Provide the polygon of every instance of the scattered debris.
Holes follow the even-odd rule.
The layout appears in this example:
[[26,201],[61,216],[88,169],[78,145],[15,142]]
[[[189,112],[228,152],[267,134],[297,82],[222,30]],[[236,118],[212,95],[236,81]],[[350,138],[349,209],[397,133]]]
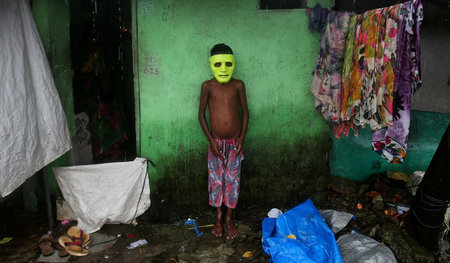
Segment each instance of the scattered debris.
[[351,213],[344,212],[333,210],[319,210],[319,211],[326,222],[334,234],[338,233],[340,231],[347,226],[347,225],[350,221],[351,220],[355,218]]
[[342,262],[338,247],[333,233],[327,225],[311,200],[307,200],[284,213],[277,218],[264,218],[262,223],[263,239],[263,248],[266,253],[271,256],[274,262],[337,262]]
[[282,211],[276,208],[272,208],[268,213],[269,214],[267,214],[269,218],[278,218],[282,213]]
[[14,238],[12,237],[4,237],[4,238],[0,240],[0,245],[5,244],[12,240]]
[[[186,227],[185,220],[177,218],[168,223],[153,223],[149,214],[139,217],[139,225],[134,226],[130,224],[104,225],[100,231],[90,234],[93,241],[87,246],[89,253],[79,262],[176,262],[256,262],[269,263],[271,259],[262,249],[262,240],[261,221],[272,207],[263,207],[259,203],[250,207],[240,207],[235,214],[235,220],[239,233],[238,239],[230,240],[215,237],[207,232],[200,236],[192,235],[193,229],[209,228],[216,217],[214,212],[196,213],[195,222]],[[314,203],[333,232],[336,240],[349,234],[355,237],[354,229],[358,234],[377,242],[381,249],[388,248],[400,263],[413,262],[448,262],[448,254],[450,254],[449,238],[448,234],[441,239],[440,251],[432,253],[426,250],[405,231],[406,224],[412,199],[411,188],[405,186],[404,181],[390,178],[385,174],[375,174],[363,182],[334,178],[330,183],[328,194],[329,199]],[[41,254],[38,241],[48,228],[44,219],[40,225],[36,224],[29,228],[30,223],[16,223],[25,231],[21,233],[10,232],[5,228],[0,233],[1,237],[14,237],[13,242],[0,238],[1,249],[0,262],[34,262]],[[65,235],[68,225],[56,224],[53,236]],[[137,245],[138,249],[126,249],[129,244],[140,239],[152,245]],[[285,204],[285,207],[276,208],[278,216],[285,215],[294,204]],[[289,242],[299,242],[300,237],[291,238],[296,233],[287,233],[280,237]],[[330,218],[339,218],[344,213],[345,219],[337,229]],[[58,262],[67,261],[70,256],[60,259],[55,251],[51,256]],[[50,257],[46,257],[43,261],[50,262]],[[414,185],[410,176],[409,186]],[[325,211],[331,211],[332,216],[327,215]],[[0,213],[1,222],[6,222]],[[70,221],[69,225],[77,222]]]
[[387,173],[387,177],[391,179],[393,179],[399,181],[403,181],[405,182],[405,186],[409,181],[410,177],[409,175],[402,172],[396,171],[388,171]]
[[252,258],[253,256],[253,252],[255,251],[247,251],[241,256],[244,258]]
[[415,196],[418,186],[422,180],[424,176],[425,172],[423,171],[414,171],[410,176],[409,181],[406,185],[409,191],[412,196]]
[[367,262],[372,262],[376,263],[387,262],[393,263],[397,262],[395,256],[391,250],[386,246],[369,237],[360,234],[353,231],[353,232],[340,236],[337,242],[342,258],[342,262],[347,262],[351,263],[358,262],[362,263]]
[[199,232],[198,227],[197,229],[197,225],[195,221],[195,220],[189,218],[185,223],[185,225],[193,224],[196,232],[197,234],[197,236],[199,236],[203,234],[203,232]]
[[[213,224],[210,224],[206,225],[198,226],[198,230],[200,228],[205,228],[212,227],[215,225]],[[194,227],[189,227],[188,229],[190,230],[195,229],[195,225]]]
[[140,239],[142,240],[139,240],[130,244],[131,245],[127,246],[127,249],[133,249],[137,247],[139,247],[143,245],[147,245],[149,243],[144,239]]

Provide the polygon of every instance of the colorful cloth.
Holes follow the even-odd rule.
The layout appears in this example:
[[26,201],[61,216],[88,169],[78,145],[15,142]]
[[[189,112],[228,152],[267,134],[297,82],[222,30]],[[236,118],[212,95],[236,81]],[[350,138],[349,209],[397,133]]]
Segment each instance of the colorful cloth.
[[327,24],[321,37],[319,54],[313,74],[314,74],[311,86],[311,91],[315,97],[315,106],[320,111],[324,118],[333,122],[339,122],[340,118],[341,86],[341,73],[344,56],[345,42],[349,26],[349,23],[352,13],[348,12],[330,12],[327,19]]
[[403,163],[403,159],[406,155],[407,143],[409,131],[410,119],[411,97],[414,92],[419,88],[421,83],[420,76],[420,28],[423,18],[423,7],[420,0],[407,2],[400,4],[398,14],[398,37],[396,54],[397,56],[397,65],[395,73],[395,85],[393,115],[393,125],[373,132],[372,139],[372,145],[374,150],[390,162],[395,163]]
[[215,139],[222,151],[222,156],[217,156],[213,154],[210,146],[208,152],[208,180],[209,204],[214,207],[221,207],[223,202],[228,208],[235,208],[237,204],[239,194],[241,167],[241,163],[244,158],[242,151],[237,155],[235,140],[234,139],[224,140]]
[[396,24],[398,4],[394,6],[371,10],[352,18],[350,27],[353,34],[348,34],[342,72],[343,76],[343,97],[341,105],[341,116],[342,120],[347,121],[354,120],[355,126],[365,127],[369,123],[372,130],[376,130],[392,124],[392,110],[394,83],[394,76],[396,61],[397,23]]
[[359,15],[353,15],[343,12],[331,12],[328,17],[327,24],[322,35],[320,43],[320,52],[315,67],[311,90],[315,97],[315,105],[326,120],[333,122],[335,137],[339,138],[341,134],[348,135],[351,128],[357,136],[358,130],[369,124],[373,133],[372,144],[374,150],[392,163],[401,163],[406,154],[407,139],[409,132],[411,97],[421,84],[420,61],[420,28],[423,18],[423,8],[420,0],[412,0],[404,3],[388,7],[371,10]]

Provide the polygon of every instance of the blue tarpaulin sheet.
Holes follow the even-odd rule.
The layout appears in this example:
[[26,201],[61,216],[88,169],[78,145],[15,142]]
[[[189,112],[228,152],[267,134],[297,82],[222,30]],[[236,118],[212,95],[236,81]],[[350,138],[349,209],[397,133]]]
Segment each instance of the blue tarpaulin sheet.
[[[274,263],[317,262],[342,263],[342,259],[333,233],[324,220],[310,199],[309,199],[276,218],[264,218],[262,224],[263,246],[264,251],[271,256]],[[290,235],[295,235],[295,239],[285,238]]]

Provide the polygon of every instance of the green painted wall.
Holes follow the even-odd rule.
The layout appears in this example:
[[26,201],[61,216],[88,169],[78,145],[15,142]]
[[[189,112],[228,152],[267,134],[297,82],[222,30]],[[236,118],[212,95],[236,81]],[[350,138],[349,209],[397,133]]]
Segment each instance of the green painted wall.
[[[244,147],[246,156],[243,165],[240,202],[240,208],[260,202],[269,205],[279,205],[298,201],[312,196],[327,185],[322,183],[329,174],[327,154],[331,148],[330,129],[323,119],[314,109],[314,99],[310,92],[311,72],[318,53],[318,41],[321,34],[308,32],[308,21],[304,9],[285,11],[263,11],[258,9],[257,1],[205,1],[201,0],[185,1],[168,0],[164,1],[135,0],[132,7],[135,56],[135,77],[137,108],[137,147],[142,156],[153,160],[157,167],[149,169],[152,192],[152,209],[154,215],[163,217],[180,215],[185,216],[193,209],[207,209],[207,174],[206,163],[207,141],[200,127],[197,117],[201,82],[212,77],[208,63],[209,51],[214,44],[223,42],[232,46],[236,59],[235,78],[242,79],[246,84],[248,104],[250,112],[249,126]],[[313,6],[317,1],[309,1],[309,6]],[[324,6],[328,5],[329,1],[320,1]]]
[[[61,100],[62,106],[65,112],[71,136],[75,136],[76,132],[74,120],[71,67],[70,54],[69,19],[69,9],[67,1],[53,0],[34,0],[32,10],[41,39],[44,45],[48,60],[53,73],[53,78]],[[70,165],[70,161],[69,154],[67,153],[48,166],[63,166]],[[50,180],[51,188],[54,194],[57,190],[57,184],[52,176]],[[47,171],[51,173],[50,167]]]
[[351,134],[347,137],[343,136],[339,139],[333,138],[333,148],[330,157],[330,170],[332,175],[336,175],[356,180],[364,180],[374,173],[384,173],[387,171],[400,171],[409,174],[415,171],[426,171],[437,148],[444,132],[450,122],[450,114],[416,111],[412,111],[411,115],[410,132],[408,142],[407,155],[403,164],[392,164],[383,159],[376,153],[372,150],[371,143],[372,133],[368,127],[360,131],[358,136],[356,137]]
[[50,0],[34,0],[32,9],[41,39],[43,43],[53,74],[54,81],[60,97],[63,108],[65,112],[71,135],[75,136],[75,127],[73,109],[72,82],[70,55],[69,17],[69,8],[66,1]]

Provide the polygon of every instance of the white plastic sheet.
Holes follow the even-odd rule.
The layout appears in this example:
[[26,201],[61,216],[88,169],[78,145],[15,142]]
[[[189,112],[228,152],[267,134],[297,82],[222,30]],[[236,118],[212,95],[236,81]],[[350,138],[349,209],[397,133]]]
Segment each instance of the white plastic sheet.
[[78,223],[78,227],[87,233],[91,233],[100,229],[104,224],[129,223],[134,219],[146,211],[150,206],[150,190],[147,169],[147,160],[137,157],[134,161],[65,167],[57,167],[53,168],[56,180],[66,201],[72,209]]
[[384,245],[369,237],[359,234],[355,232],[352,232],[341,236],[338,238],[337,243],[342,257],[343,263],[396,263],[397,261],[393,253],[390,248]]
[[66,118],[56,89],[46,55],[28,4],[27,0],[0,0],[0,7],[0,158],[0,196],[5,196],[9,194],[36,172],[68,151],[71,147],[70,135],[68,130]]

